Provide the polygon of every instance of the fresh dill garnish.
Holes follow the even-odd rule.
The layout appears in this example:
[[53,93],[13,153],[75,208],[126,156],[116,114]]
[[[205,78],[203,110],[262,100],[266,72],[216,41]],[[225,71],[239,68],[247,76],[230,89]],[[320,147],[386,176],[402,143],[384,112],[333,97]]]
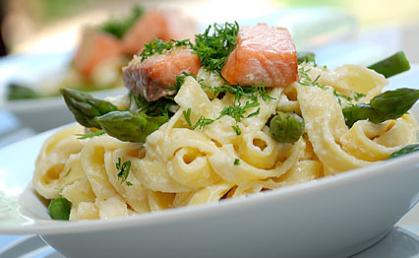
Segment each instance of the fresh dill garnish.
[[185,110],[182,112],[185,119],[185,120],[190,127],[192,127],[192,124],[190,116],[191,114],[191,108],[187,108],[189,109]]
[[131,161],[130,160],[126,161],[121,164],[121,158],[119,157],[115,165],[117,170],[118,170],[117,177],[121,184],[124,183],[126,183],[126,185],[131,186],[132,184],[131,182],[127,181],[127,178],[130,172],[131,165]]
[[215,119],[206,118],[202,116],[197,120],[197,122],[192,127],[192,129],[197,129],[195,128],[201,129],[206,128],[204,127],[211,124],[216,121],[215,120]]
[[240,160],[236,158],[234,161],[234,165],[236,166],[240,165]]
[[300,66],[298,69],[299,79],[298,78],[298,83],[303,86],[312,86],[320,88],[325,90],[327,89],[331,89],[336,97],[339,104],[342,105],[342,101],[345,101],[345,103],[354,104],[352,103],[357,102],[362,98],[366,96],[365,94],[359,92],[355,92],[350,96],[345,95],[338,92],[334,88],[328,87],[324,85],[319,82],[320,76],[318,74],[314,80],[310,77],[309,73],[311,68],[309,67],[304,66]]
[[175,92],[177,92],[183,84],[185,80],[185,78],[189,76],[194,76],[190,73],[186,72],[182,72],[182,74],[178,75],[176,78],[175,84],[174,87]]
[[300,66],[298,69],[298,83],[303,86],[315,86],[323,89],[326,87],[317,81],[320,79],[320,75],[319,75],[313,80],[308,73],[310,72],[311,68],[309,67],[304,66]]
[[[206,118],[201,116],[195,124],[191,122],[191,109],[189,108],[183,111],[183,115],[185,120],[192,129],[196,128],[201,129],[225,116],[231,116],[235,121],[236,125],[231,126],[238,136],[241,132],[240,127],[237,125],[242,119],[251,117],[256,116],[260,113],[260,106],[259,97],[265,101],[269,101],[273,99],[266,91],[264,87],[245,87],[226,85],[221,86],[217,87],[208,87],[204,85],[200,85],[205,89],[206,89],[216,96],[227,93],[234,95],[234,100],[232,105],[226,106],[222,109],[218,117],[214,119]],[[250,114],[247,114],[252,108],[258,108]],[[247,100],[243,101],[244,96]]]
[[189,109],[185,110],[182,112],[186,122],[192,129],[197,129],[195,128],[202,129],[206,127],[204,126],[206,126],[213,123],[217,119],[214,119],[206,118],[202,116],[193,124],[191,120],[191,112],[192,112],[191,108],[187,108]]
[[260,112],[260,107],[255,111],[253,112],[248,115],[247,114],[247,118],[248,118],[258,115]]
[[233,125],[232,127],[235,132],[237,136],[241,135],[241,130],[238,124]]
[[209,71],[215,71],[220,72],[226,61],[228,56],[232,51],[236,45],[237,37],[239,30],[239,26],[237,22],[232,23],[216,24],[211,25],[206,29],[204,33],[195,35],[195,43],[192,47],[194,51],[199,57],[201,61],[202,66],[206,68]]
[[185,46],[191,47],[191,43],[189,39],[180,40],[176,40],[164,41],[160,39],[155,39],[149,43],[144,45],[144,50],[140,53],[141,61],[143,61],[149,57],[154,55],[157,54],[161,54],[172,49],[176,47]]
[[138,20],[143,14],[144,13],[144,9],[140,6],[135,6],[132,10],[130,15],[125,18],[122,19],[118,19],[112,18],[104,23],[104,24],[100,26],[99,30],[110,34],[114,36],[119,39],[121,39],[126,33]]
[[72,169],[70,168],[63,177],[67,177],[70,173]]
[[355,92],[353,98],[355,101],[358,101],[362,98],[366,96],[367,95],[359,92]]
[[130,93],[130,99],[135,101],[135,106],[136,106],[135,110],[130,110],[132,111],[139,112],[143,112],[151,116],[156,116],[167,115],[169,118],[173,112],[171,111],[171,107],[177,105],[172,98],[166,97],[164,97],[156,101],[150,102],[149,102],[140,95],[138,96],[133,95],[135,94]]
[[82,140],[85,139],[92,138],[98,136],[104,135],[106,132],[103,130],[95,130],[97,131],[93,131],[83,134],[77,134],[75,135],[79,137],[76,138]]

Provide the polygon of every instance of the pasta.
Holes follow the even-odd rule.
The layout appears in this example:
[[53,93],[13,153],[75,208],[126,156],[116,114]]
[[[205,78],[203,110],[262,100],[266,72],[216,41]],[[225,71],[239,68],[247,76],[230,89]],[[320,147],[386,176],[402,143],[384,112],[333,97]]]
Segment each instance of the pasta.
[[[356,92],[364,94],[363,100],[369,100],[381,92],[387,81],[383,76],[360,66],[348,65],[332,70],[304,64],[299,68],[305,70],[311,81],[318,77],[322,87],[308,86],[298,81],[285,88],[276,88],[266,91],[267,97],[257,96],[258,105],[247,109],[238,122],[233,116],[218,116],[222,111],[236,101],[233,94],[228,92],[220,99],[202,85],[220,87],[220,79],[207,72],[200,72],[198,79],[188,76],[173,100],[180,106],[169,120],[148,136],[144,144],[123,142],[106,134],[88,139],[79,139],[74,135],[84,133],[81,126],[72,126],[59,130],[46,141],[37,160],[33,183],[35,190],[45,198],[52,199],[63,196],[72,203],[70,220],[93,219],[104,219],[218,201],[313,180],[371,164],[386,159],[394,152],[408,144],[416,142],[416,120],[409,114],[377,124],[364,120],[357,121],[351,128],[346,125],[342,112],[342,104],[335,93],[350,97]],[[272,137],[267,126],[272,115],[279,111],[300,114],[305,123],[304,135],[293,143],[280,143]],[[192,128],[186,116],[188,112],[193,123],[204,117],[212,119],[206,126]],[[121,180],[121,167],[129,161],[129,173]],[[128,98],[118,98],[119,102],[126,102]],[[128,102],[119,105],[129,106]],[[247,101],[248,95],[241,100]]]

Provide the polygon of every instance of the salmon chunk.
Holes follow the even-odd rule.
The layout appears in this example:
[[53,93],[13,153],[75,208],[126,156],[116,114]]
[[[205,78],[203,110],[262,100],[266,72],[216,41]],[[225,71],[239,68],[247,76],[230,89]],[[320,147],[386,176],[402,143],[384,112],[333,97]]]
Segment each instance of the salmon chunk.
[[180,48],[173,49],[166,53],[148,57],[146,60],[142,61],[140,56],[135,56],[133,60],[127,66],[123,68],[124,85],[136,95],[141,95],[148,101],[155,101],[162,97],[170,94],[176,82],[176,77],[185,72],[195,75],[198,73],[200,66],[200,60],[198,56],[192,53],[192,50],[184,47],[178,47]]
[[289,32],[286,28],[271,27],[265,24],[259,24],[255,26],[241,28],[238,34],[236,47],[230,54],[222,70],[222,75],[229,83],[234,85],[251,86],[280,87],[284,87],[297,80],[298,73],[297,68],[297,56],[296,49]]
[[126,34],[123,39],[123,48],[125,53],[130,54],[136,54],[144,49],[144,45],[155,39],[167,40],[174,39],[183,39],[193,37],[195,30],[195,22],[184,17],[179,13],[175,11],[168,11],[150,10],[143,15]]
[[90,27],[84,29],[81,40],[74,57],[74,65],[76,70],[85,78],[89,78],[91,74],[97,65],[102,62],[111,58],[117,57],[122,55],[122,49],[120,41],[112,35],[105,33],[99,31],[94,28],[88,28]]

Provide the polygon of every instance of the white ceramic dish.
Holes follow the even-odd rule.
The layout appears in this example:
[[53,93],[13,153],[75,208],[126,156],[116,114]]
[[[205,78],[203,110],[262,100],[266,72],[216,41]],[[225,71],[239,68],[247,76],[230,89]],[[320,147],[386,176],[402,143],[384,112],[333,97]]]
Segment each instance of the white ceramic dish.
[[[18,117],[23,126],[29,127],[39,131],[43,131],[74,121],[72,114],[69,112],[60,96],[41,99],[12,101],[5,100],[6,88],[9,82],[15,81],[38,85],[42,79],[48,76],[55,76],[64,72],[72,55],[71,52],[63,52],[59,53],[37,54],[30,55],[12,56],[0,60],[0,70],[1,74],[0,83],[0,109],[9,111]],[[99,97],[113,96],[124,92],[125,88],[121,87],[116,89],[105,90],[93,92],[92,94]]]
[[349,255],[361,250],[381,238],[408,210],[417,201],[415,196],[419,189],[419,153],[356,170],[340,175],[243,198],[205,205],[171,210],[155,213],[103,221],[62,222],[50,220],[45,207],[29,189],[20,194],[22,181],[30,179],[37,153],[42,143],[53,132],[48,132],[0,150],[1,178],[3,195],[11,196],[14,192],[20,195],[15,203],[11,197],[2,197],[0,233],[20,234],[39,233],[45,241],[67,257],[139,257],[255,257],[262,254],[266,257],[322,257],[338,254]]
[[[198,257],[309,257],[348,256],[370,245],[382,237],[419,200],[419,153],[393,160],[379,163],[336,176],[237,199],[199,206],[169,210],[161,212],[104,221],[61,222],[50,220],[46,209],[29,188],[25,190],[25,186],[30,182],[34,168],[34,162],[43,142],[54,131],[50,131],[0,150],[0,234],[39,234],[49,244],[67,257]],[[389,89],[399,86],[413,87],[419,85],[417,81],[419,70],[416,65],[411,71],[393,79]],[[419,119],[419,104],[412,111]]]

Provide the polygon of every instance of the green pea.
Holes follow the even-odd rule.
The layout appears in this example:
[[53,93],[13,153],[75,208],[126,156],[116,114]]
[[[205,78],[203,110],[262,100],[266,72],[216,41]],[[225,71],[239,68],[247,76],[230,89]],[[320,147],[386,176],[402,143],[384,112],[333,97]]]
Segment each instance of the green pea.
[[283,143],[293,143],[299,140],[299,138],[303,135],[304,131],[304,121],[301,117],[294,113],[288,113],[280,112],[271,119],[270,124],[270,132],[272,137],[277,141]]
[[57,220],[69,220],[70,211],[72,206],[71,202],[66,199],[62,197],[60,197],[50,201],[48,208],[49,214],[52,219]]

